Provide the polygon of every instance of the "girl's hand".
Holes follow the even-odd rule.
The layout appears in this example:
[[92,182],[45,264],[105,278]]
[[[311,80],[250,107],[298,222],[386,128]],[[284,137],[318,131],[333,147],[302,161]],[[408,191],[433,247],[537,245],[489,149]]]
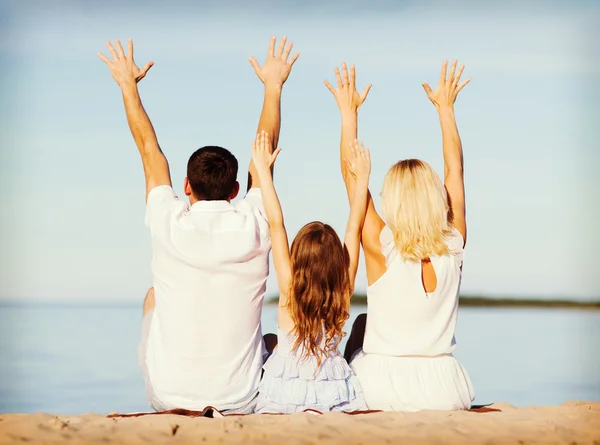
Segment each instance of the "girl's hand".
[[271,143],[269,135],[263,130],[256,138],[253,144],[252,159],[258,174],[270,173],[271,168],[281,150],[279,147],[271,153]]
[[440,75],[440,79],[436,89],[432,91],[430,87],[427,83],[423,83],[422,85],[428,97],[438,110],[444,107],[453,107],[454,103],[459,92],[471,79],[469,78],[459,85],[458,83],[465,65],[461,65],[455,77],[457,62],[458,61],[454,60],[451,67],[450,75],[447,79],[447,61],[444,61]]
[[370,156],[370,152],[369,148],[365,148],[362,142],[355,140],[350,145],[350,155],[348,159],[344,159],[345,163],[350,174],[356,179],[368,179],[370,174],[371,167]]

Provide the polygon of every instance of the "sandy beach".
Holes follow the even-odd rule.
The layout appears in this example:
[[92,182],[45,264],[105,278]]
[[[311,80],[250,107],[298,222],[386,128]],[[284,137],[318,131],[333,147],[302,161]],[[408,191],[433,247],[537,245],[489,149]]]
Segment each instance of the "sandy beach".
[[104,444],[203,443],[238,444],[361,444],[398,443],[425,444],[440,443],[463,444],[600,444],[600,403],[571,401],[560,406],[516,408],[503,402],[490,406],[501,412],[449,412],[434,411],[414,413],[399,413],[385,412],[355,415],[332,413],[321,415],[310,414],[233,416],[222,418],[195,418],[173,415],[154,415],[130,418],[111,418],[98,414],[71,415],[33,414],[0,414],[0,444],[29,443],[59,444],[68,443]]

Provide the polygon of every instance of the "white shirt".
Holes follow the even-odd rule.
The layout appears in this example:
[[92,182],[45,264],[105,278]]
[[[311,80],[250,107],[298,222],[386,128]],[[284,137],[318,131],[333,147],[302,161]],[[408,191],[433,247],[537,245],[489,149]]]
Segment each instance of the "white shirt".
[[269,227],[265,216],[260,189],[253,189],[235,206],[225,201],[198,201],[191,206],[178,199],[170,186],[160,186],[151,190],[147,198],[146,225],[151,231],[153,254],[152,266],[155,294],[155,306],[148,339],[146,361],[154,398],[151,405],[169,409],[178,408],[201,410],[210,405],[222,410],[241,408],[248,404],[257,394],[263,362],[264,347],[261,329],[261,313],[269,267],[268,258],[270,247]]
[[382,252],[386,258],[387,271],[367,289],[368,302],[367,319],[363,349],[364,352],[391,356],[408,356],[412,355],[433,356],[452,353],[455,348],[454,332],[456,327],[464,243],[461,235],[455,228],[447,241],[450,253],[440,256],[431,256],[430,260],[436,273],[437,283],[435,291],[427,294],[423,288],[421,262],[405,261],[396,248],[391,230],[386,226],[381,233]]

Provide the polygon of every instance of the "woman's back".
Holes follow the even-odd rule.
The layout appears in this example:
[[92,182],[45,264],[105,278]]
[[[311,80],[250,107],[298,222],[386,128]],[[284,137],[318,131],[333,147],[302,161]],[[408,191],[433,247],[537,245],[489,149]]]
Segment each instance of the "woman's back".
[[395,356],[433,356],[452,353],[455,344],[454,333],[456,323],[461,275],[463,240],[456,228],[447,240],[450,253],[442,256],[431,256],[430,261],[435,277],[435,290],[428,293],[422,263],[404,260],[395,247],[391,230],[386,226],[381,233],[382,251],[386,258],[387,271],[367,289],[368,302],[367,323],[363,348],[363,352]]

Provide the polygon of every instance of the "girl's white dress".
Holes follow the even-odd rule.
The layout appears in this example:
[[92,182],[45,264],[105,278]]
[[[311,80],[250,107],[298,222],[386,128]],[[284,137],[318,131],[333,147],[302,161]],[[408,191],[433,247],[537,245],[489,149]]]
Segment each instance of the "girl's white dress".
[[303,411],[307,409],[313,409],[321,412],[336,411],[352,412],[367,409],[358,379],[344,358],[337,350],[331,351],[324,357],[317,369],[317,360],[315,356],[304,356],[297,350],[293,350],[294,338],[291,334],[278,329],[278,345],[263,367],[264,374],[259,386],[259,392],[255,413],[284,413],[289,414]]
[[454,335],[456,327],[464,241],[456,229],[447,241],[451,252],[443,256],[432,256],[431,261],[437,277],[437,286],[434,292],[427,294],[423,288],[420,263],[405,261],[396,249],[391,230],[386,226],[381,233],[382,251],[386,258],[387,272],[367,289],[368,304],[366,328],[363,348],[355,353],[350,364],[358,377],[369,409],[405,411],[468,409],[475,395],[467,372],[452,354],[456,346]]

